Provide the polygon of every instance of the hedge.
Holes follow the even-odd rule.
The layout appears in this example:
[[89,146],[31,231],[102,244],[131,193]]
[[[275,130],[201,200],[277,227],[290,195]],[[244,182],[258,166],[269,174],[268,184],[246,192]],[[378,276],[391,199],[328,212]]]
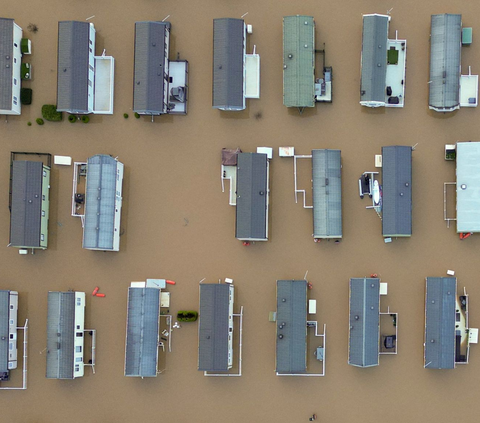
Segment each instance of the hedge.
[[42,116],[45,120],[50,121],[61,121],[62,119],[62,112],[58,112],[55,105],[43,105],[42,108]]
[[28,88],[21,88],[20,95],[20,101],[22,105],[30,105],[32,101],[32,89]]
[[179,311],[177,314],[177,320],[183,322],[192,322],[197,320],[198,316],[198,312],[196,311]]

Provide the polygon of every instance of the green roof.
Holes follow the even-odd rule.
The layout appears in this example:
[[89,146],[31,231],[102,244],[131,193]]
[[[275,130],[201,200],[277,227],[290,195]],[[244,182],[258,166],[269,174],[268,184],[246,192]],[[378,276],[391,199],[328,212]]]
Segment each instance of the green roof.
[[298,16],[287,16],[283,18],[283,61],[284,65],[283,76],[283,104],[287,107],[314,107],[315,101],[315,93],[314,89],[315,79],[314,71],[315,65],[315,25],[313,17],[296,15]]

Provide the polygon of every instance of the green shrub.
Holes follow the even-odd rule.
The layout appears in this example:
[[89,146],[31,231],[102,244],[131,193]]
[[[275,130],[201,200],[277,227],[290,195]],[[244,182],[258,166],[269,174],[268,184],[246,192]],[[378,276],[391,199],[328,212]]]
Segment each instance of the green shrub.
[[74,115],[70,114],[68,117],[68,121],[71,123],[75,123],[77,121],[77,117]]
[[136,119],[139,119],[140,117],[140,115],[136,112],[135,111],[134,115]]
[[179,311],[177,314],[177,320],[183,322],[192,322],[197,320],[198,316],[198,312],[196,311]]
[[123,115],[125,119],[126,119],[130,116],[126,113],[123,114],[125,115]]
[[83,115],[81,118],[82,122],[84,123],[88,123],[90,121],[90,117],[86,115]]
[[42,108],[42,116],[45,120],[50,121],[61,121],[62,119],[62,112],[58,112],[55,105],[43,105]]
[[40,125],[44,125],[44,120],[41,118],[37,118],[36,121],[37,124]]
[[32,89],[28,88],[21,88],[20,97],[20,101],[22,105],[30,105],[32,101]]
[[29,126],[33,125],[32,124],[30,121],[26,124]]

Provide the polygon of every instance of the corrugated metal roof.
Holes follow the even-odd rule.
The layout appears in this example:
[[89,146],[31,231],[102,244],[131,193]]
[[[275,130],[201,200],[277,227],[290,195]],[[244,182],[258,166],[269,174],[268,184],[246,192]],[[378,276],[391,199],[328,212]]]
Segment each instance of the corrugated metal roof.
[[348,363],[355,366],[364,367],[375,366],[379,364],[379,349],[380,301],[379,294],[380,280],[377,278],[351,278],[350,280],[349,337],[349,356]]
[[341,184],[341,150],[316,149],[312,150],[313,196],[313,214],[314,238],[342,238],[342,207]]
[[480,198],[478,194],[480,191],[480,142],[458,142],[456,145],[456,204],[457,232],[480,232]]
[[389,146],[382,148],[382,190],[383,188],[382,222],[383,236],[411,236],[412,232],[412,148],[409,146]]
[[461,60],[461,15],[456,14],[431,15],[430,59],[429,107],[441,110],[453,110],[459,107],[460,70]]
[[226,284],[208,284],[202,283],[200,286],[200,310],[199,333],[199,353],[198,370],[211,372],[228,370],[228,347],[229,313],[229,293],[230,285]]
[[276,353],[276,372],[281,373],[302,373],[306,371],[307,365],[306,359],[307,313],[307,280],[277,280],[277,286]]
[[12,201],[10,225],[10,242],[11,246],[33,248],[40,247],[41,235],[42,193],[43,169],[43,162],[20,161],[14,160],[13,165],[12,194]]
[[83,237],[83,248],[88,248],[107,250],[112,250],[114,241],[114,224],[115,210],[117,167],[118,162],[113,157],[106,155],[96,155],[89,158],[87,164],[86,190],[85,209],[85,219]]
[[390,17],[383,15],[365,15],[363,19],[362,49],[361,62],[361,90],[360,101],[385,102],[386,90],[387,49],[388,31]]
[[46,377],[56,379],[74,379],[74,347],[75,325],[75,292],[48,292],[48,305],[47,326]]
[[4,373],[9,371],[8,367],[9,347],[9,303],[10,291],[6,290],[0,290],[0,374]]
[[14,19],[0,18],[0,109],[5,110],[11,110],[12,106],[12,90],[13,68],[13,63],[14,47],[13,45]]
[[267,177],[267,155],[259,153],[239,153],[237,159],[237,189],[236,212],[236,238],[241,239],[267,239],[266,227],[267,215]]
[[315,23],[313,17],[296,15],[283,17],[283,104],[288,107],[314,107],[315,103],[315,93],[314,89],[315,79]]
[[456,278],[442,277],[427,277],[426,282],[425,316],[426,316],[425,329],[425,367],[436,369],[451,369],[455,367],[455,329],[456,291]]
[[68,21],[60,21],[58,24],[58,56],[57,79],[57,110],[79,113],[88,113],[88,85],[89,63],[89,47],[96,48],[89,45],[89,39],[90,25],[88,22]]
[[245,109],[244,86],[244,66],[245,44],[245,24],[243,19],[222,18],[213,20],[213,108],[241,110]]
[[159,325],[160,303],[160,290],[156,288],[142,288],[130,287],[128,291],[127,320],[126,348],[125,357],[125,376],[150,377],[157,377]]
[[159,22],[145,21],[145,22],[135,22],[135,50],[133,111],[140,113],[157,115],[167,112],[166,102],[168,103],[166,97],[168,93],[165,90],[165,82],[168,78],[168,69],[165,69],[166,52],[170,49],[166,44],[167,40],[166,33],[170,31],[171,26],[170,22]]

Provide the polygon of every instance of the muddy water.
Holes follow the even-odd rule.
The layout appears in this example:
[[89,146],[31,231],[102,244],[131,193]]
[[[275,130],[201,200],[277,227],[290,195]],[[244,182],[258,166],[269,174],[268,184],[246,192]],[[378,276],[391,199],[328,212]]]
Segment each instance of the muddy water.
[[[318,2],[305,0],[300,6],[288,1],[203,2],[192,8],[193,2],[118,1],[50,2],[31,0],[26,8],[4,0],[1,15],[14,18],[25,29],[31,21],[39,26],[37,34],[31,34],[34,102],[21,116],[0,124],[1,141],[0,179],[1,185],[0,238],[7,246],[9,229],[8,190],[9,151],[38,151],[70,156],[78,162],[100,152],[118,156],[125,164],[122,252],[110,254],[81,250],[81,221],[70,216],[72,168],[52,167],[50,241],[49,250],[26,257],[7,247],[0,250],[2,269],[0,287],[20,291],[21,318],[30,318],[29,385],[27,392],[1,392],[2,422],[225,422],[305,422],[314,411],[322,422],[366,422],[384,418],[391,422],[445,422],[460,418],[466,422],[476,422],[480,349],[473,345],[470,364],[449,372],[423,370],[424,278],[456,269],[460,288],[466,286],[470,294],[471,326],[480,326],[480,287],[478,279],[479,236],[460,242],[453,228],[447,229],[443,219],[443,181],[454,181],[454,164],[443,161],[443,144],[463,140],[480,140],[477,109],[465,109],[443,116],[427,111],[430,13],[463,13],[464,25],[480,28],[480,6],[472,1],[404,2],[387,4],[379,1]],[[149,277],[174,279],[170,311],[198,308],[198,280],[231,277],[236,281],[236,304],[245,306],[242,378],[205,378],[197,369],[197,325],[187,323],[173,333],[173,351],[167,358],[167,371],[154,380],[126,379],[123,374],[127,289],[129,282]],[[65,122],[28,127],[26,122],[39,117],[41,104],[56,102],[57,20],[84,19],[92,16],[97,30],[97,55],[104,49],[116,59],[115,116],[93,116],[88,125]],[[172,26],[172,58],[178,53],[190,62],[190,100],[188,116],[134,120],[132,113],[133,33],[135,20],[159,20],[170,14]],[[325,378],[281,378],[274,375],[275,329],[267,314],[275,308],[275,279],[302,278],[308,269],[319,324],[327,323],[327,362]],[[260,145],[273,146],[276,153],[271,165],[271,241],[246,248],[234,238],[234,209],[220,189],[220,148],[240,146],[246,152]],[[107,297],[87,299],[87,325],[98,329],[96,374],[72,381],[45,380],[45,360],[47,291],[74,289],[89,292],[98,285]],[[245,13],[254,30],[248,45],[261,55],[261,100],[250,100],[247,111],[233,115],[211,109],[212,18],[239,17]],[[393,6],[391,28],[407,39],[406,107],[401,110],[368,110],[358,105],[362,13],[384,13]],[[317,44],[326,43],[327,61],[334,71],[333,104],[320,104],[300,116],[282,106],[282,15],[313,14],[317,25]],[[278,146],[294,145],[298,154],[309,154],[312,148],[337,148],[342,150],[344,239],[339,245],[332,242],[312,243],[312,213],[293,201],[293,161],[277,157]],[[371,170],[382,145],[418,144],[413,156],[413,237],[384,245],[380,221],[373,211],[364,209],[369,200],[359,200],[357,179],[364,170]],[[381,356],[379,368],[359,369],[347,366],[348,280],[375,272],[389,283],[389,294],[381,303],[399,313],[398,356]],[[462,50],[462,64],[480,72],[480,48],[477,40]]]

